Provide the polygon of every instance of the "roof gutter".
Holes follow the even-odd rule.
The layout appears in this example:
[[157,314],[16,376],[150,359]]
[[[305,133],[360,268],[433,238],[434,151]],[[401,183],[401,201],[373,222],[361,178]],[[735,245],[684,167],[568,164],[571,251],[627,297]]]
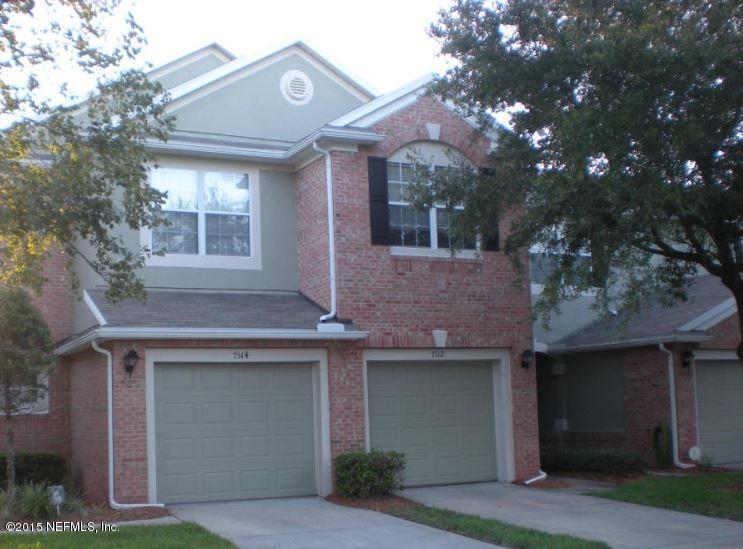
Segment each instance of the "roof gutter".
[[106,356],[107,378],[107,417],[108,439],[108,481],[109,503],[110,507],[114,509],[127,509],[149,507],[164,507],[164,504],[136,503],[138,504],[126,503],[120,503],[116,501],[114,489],[114,463],[115,455],[114,451],[113,398],[114,394],[113,387],[113,359],[110,351],[99,346],[97,341],[94,338],[91,342],[93,350]]
[[280,163],[291,163],[304,151],[321,139],[344,143],[366,145],[371,145],[386,139],[383,135],[363,129],[325,126],[299,141],[287,149],[266,148],[214,143],[171,140],[166,142],[154,140],[145,140],[145,147],[155,152],[161,152],[175,154],[217,157]]
[[207,328],[111,327],[105,326],[91,330],[58,345],[54,352],[56,356],[62,356],[70,354],[90,345],[92,341],[98,341],[142,339],[150,340],[155,339],[225,339],[248,340],[271,339],[318,340],[357,340],[368,337],[368,332],[356,331],[326,332],[310,329],[253,329],[231,328]]
[[701,333],[686,333],[682,334],[672,334],[640,338],[636,338],[614,342],[603,342],[579,345],[552,344],[548,345],[548,352],[552,354],[562,354],[635,347],[641,346],[654,345],[661,343],[700,343],[710,340],[712,336]]
[[335,320],[337,315],[337,296],[336,273],[335,246],[335,237],[333,187],[332,156],[329,150],[321,148],[317,142],[313,142],[313,149],[325,156],[326,178],[327,214],[328,242],[328,252],[330,296],[330,309],[329,313],[321,316],[319,320],[323,323]]

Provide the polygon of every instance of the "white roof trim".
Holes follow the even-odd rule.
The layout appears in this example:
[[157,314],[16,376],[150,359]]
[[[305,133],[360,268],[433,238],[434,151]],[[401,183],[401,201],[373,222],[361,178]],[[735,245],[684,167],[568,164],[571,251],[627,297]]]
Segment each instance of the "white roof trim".
[[86,290],[83,290],[83,298],[84,302],[97,321],[101,326],[106,326],[107,322],[100,310],[95,303]]
[[245,340],[272,339],[315,340],[357,340],[364,339],[368,336],[368,332],[357,331],[339,332],[321,332],[311,329],[254,329],[232,328],[180,328],[158,327],[101,327],[84,333],[77,337],[58,346],[53,353],[57,356],[62,356],[74,352],[96,340],[102,341],[120,339],[232,339]]
[[345,89],[360,100],[367,101],[374,97],[374,94],[302,42],[294,42],[282,48],[256,56],[238,58],[171,89],[168,110],[172,111],[182,107],[204,96],[260,70],[293,54],[298,55],[341,85]]
[[729,317],[737,311],[736,303],[734,298],[730,298],[688,322],[679,328],[679,331],[706,330],[714,326]]
[[735,350],[694,350],[695,359],[697,362],[697,366],[699,361],[725,361],[729,360],[736,361],[740,360]]
[[211,43],[189,53],[162,64],[154,68],[147,72],[148,79],[159,78],[163,76],[210,55],[214,55],[224,63],[228,63],[237,57],[217,43]]
[[604,342],[571,346],[560,344],[549,344],[548,349],[549,353],[562,354],[567,353],[593,351],[632,347],[645,346],[663,342],[668,343],[675,343],[679,342],[692,343],[704,342],[712,338],[707,334],[689,333],[687,334],[672,334],[640,338],[636,338],[612,342]]
[[372,100],[329,123],[332,126],[347,126],[368,127],[395,112],[414,102],[421,93],[421,90],[434,80],[435,74],[429,73],[390,93]]
[[323,139],[333,142],[365,144],[374,144],[386,138],[382,135],[352,128],[323,127],[295,144],[290,148],[283,150],[232,145],[186,142],[173,139],[166,142],[158,141],[146,141],[146,146],[155,151],[167,152],[175,154],[189,154],[205,156],[212,156],[280,162],[291,162],[300,153],[309,147],[313,142]]

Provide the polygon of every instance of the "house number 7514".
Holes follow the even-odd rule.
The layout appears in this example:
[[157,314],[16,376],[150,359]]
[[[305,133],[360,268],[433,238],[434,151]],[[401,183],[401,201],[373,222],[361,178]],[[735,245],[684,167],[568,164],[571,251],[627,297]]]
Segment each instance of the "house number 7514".
[[234,351],[233,356],[234,360],[244,360],[249,358],[249,352],[247,351]]

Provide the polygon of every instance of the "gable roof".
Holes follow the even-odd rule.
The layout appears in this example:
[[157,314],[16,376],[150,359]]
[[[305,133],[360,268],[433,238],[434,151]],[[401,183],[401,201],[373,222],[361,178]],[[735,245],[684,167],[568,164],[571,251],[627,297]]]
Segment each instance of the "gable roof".
[[594,350],[601,348],[615,348],[654,344],[660,342],[695,342],[706,341],[712,337],[703,330],[708,329],[736,312],[735,303],[728,289],[720,282],[719,278],[709,275],[699,275],[687,291],[687,301],[677,303],[670,308],[663,305],[659,298],[650,299],[637,314],[627,310],[622,310],[615,316],[603,317],[549,345],[549,352],[561,353]]
[[342,126],[369,127],[393,112],[413,103],[425,90],[435,77],[434,73],[428,73],[389,93],[376,98],[332,121],[329,125],[334,126]]
[[171,105],[175,107],[179,105],[188,97],[201,90],[214,88],[228,83],[236,79],[261,69],[293,53],[298,53],[306,60],[323,68],[328,74],[332,75],[350,91],[363,101],[368,101],[375,97],[375,93],[367,86],[362,84],[357,80],[301,41],[296,41],[268,53],[262,53],[257,55],[240,57],[184,83],[170,90]]

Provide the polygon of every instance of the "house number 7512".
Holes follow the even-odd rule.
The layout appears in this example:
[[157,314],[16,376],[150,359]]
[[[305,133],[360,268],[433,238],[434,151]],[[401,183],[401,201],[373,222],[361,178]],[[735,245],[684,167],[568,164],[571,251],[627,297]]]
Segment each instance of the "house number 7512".
[[442,350],[436,350],[432,351],[432,358],[437,359],[443,358],[444,356],[444,351]]
[[249,358],[249,352],[247,351],[234,351],[233,356],[234,360],[244,360]]

